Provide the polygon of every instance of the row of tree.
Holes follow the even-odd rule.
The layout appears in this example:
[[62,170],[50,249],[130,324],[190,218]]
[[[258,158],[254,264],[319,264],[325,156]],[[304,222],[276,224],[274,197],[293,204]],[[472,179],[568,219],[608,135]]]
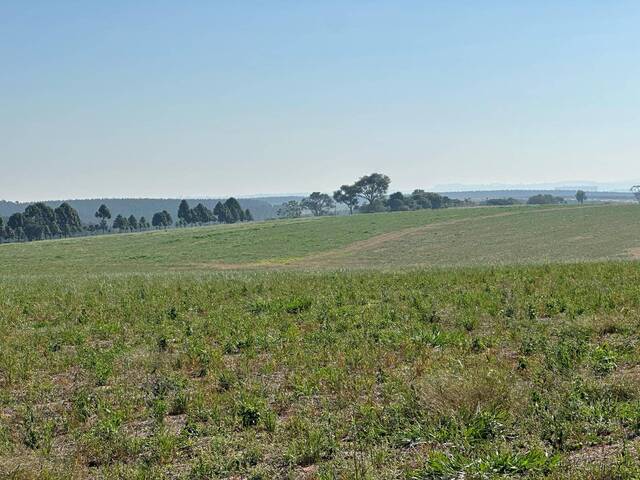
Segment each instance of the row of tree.
[[253,217],[249,209],[243,210],[239,203],[234,197],[231,197],[224,202],[218,202],[212,211],[201,203],[192,209],[186,200],[182,200],[179,206],[178,211],[179,225],[184,226],[194,224],[203,224],[215,222],[222,223],[233,223],[247,221],[252,221]]
[[[282,204],[278,211],[278,217],[294,218],[302,216],[307,210],[314,216],[320,216],[335,213],[336,203],[344,204],[351,214],[358,212],[406,211],[424,209],[437,209],[451,207],[471,206],[475,204],[469,199],[462,200],[450,198],[440,194],[417,189],[407,196],[399,191],[387,196],[391,180],[386,174],[373,173],[362,177],[352,184],[343,185],[330,196],[325,193],[315,192],[299,201],[292,200]],[[526,201],[531,205],[566,203],[564,198],[547,194],[539,194],[531,197]],[[513,198],[488,199],[481,203],[487,205],[514,205],[522,202]],[[588,197],[584,191],[578,190],[575,196],[576,200],[582,204]]]
[[[136,231],[149,229],[151,226],[144,216],[141,216],[138,220],[133,214],[128,217],[118,214],[113,221],[112,228],[119,230],[120,232],[129,231]],[[99,225],[88,225],[87,228],[90,231],[95,231],[99,230],[106,231],[109,227],[108,222],[112,217],[110,209],[104,204],[102,204],[95,213],[95,217],[99,220]],[[162,225],[157,225],[152,221],[152,226],[164,226]]]
[[[191,208],[186,200],[182,200],[179,205],[177,215],[178,219],[177,226],[198,225],[213,223],[235,223],[241,221],[252,221],[253,217],[249,209],[243,210],[236,198],[231,197],[223,203],[219,201],[212,211],[200,202],[196,207]],[[145,218],[141,217],[139,221],[132,215],[128,218],[118,214],[111,227],[120,231],[147,229],[149,225]],[[167,210],[163,210],[154,214],[150,225],[158,228],[165,228],[173,225],[173,218]],[[94,215],[100,220],[100,228],[105,231],[108,227],[107,220],[111,219],[111,213],[107,206],[102,204]]]
[[[548,194],[537,194],[528,198],[526,202],[529,205],[549,205],[566,203],[565,198]],[[522,204],[523,202],[514,198],[508,197],[510,198],[498,198],[488,199],[480,203],[483,205],[494,206],[502,206]],[[578,190],[575,195],[575,200],[582,205],[587,198],[587,194],[582,190]]]
[[454,199],[431,192],[415,189],[411,195],[405,195],[399,191],[387,196],[391,180],[386,174],[374,173],[362,177],[352,184],[343,185],[331,195],[319,192],[315,192],[298,202],[294,200],[284,203],[278,211],[278,216],[292,218],[301,216],[306,210],[315,216],[322,216],[332,213],[337,203],[345,205],[351,214],[358,212],[366,213],[388,211],[403,211],[423,209],[436,209],[454,206],[465,206],[471,202]]
[[24,212],[11,215],[6,224],[0,217],[0,240],[35,240],[63,236],[69,236],[83,230],[78,212],[66,202],[54,209],[43,203],[39,202],[27,206]]
[[128,217],[118,214],[114,220],[112,227],[121,231],[132,231],[145,230],[150,228],[150,225],[144,216],[137,219],[133,214]]
[[[144,216],[137,218],[133,215],[127,216],[120,214],[116,215],[111,225],[112,214],[107,205],[103,204],[98,208],[94,215],[99,223],[95,224],[83,225],[77,211],[66,202],[54,209],[42,202],[38,202],[27,206],[24,212],[11,215],[5,224],[4,220],[0,217],[0,241],[29,241],[72,236],[83,233],[105,232],[109,230],[115,230],[122,232],[147,230],[152,227],[159,228],[166,228],[173,225],[173,219],[170,213],[165,210],[154,213],[150,224]],[[236,198],[231,197],[224,202],[218,202],[213,211],[209,210],[200,202],[195,208],[191,209],[186,201],[181,202],[178,210],[179,226],[190,224],[206,224],[215,222],[226,223],[235,223],[241,221],[250,221],[254,219],[249,209],[243,210]]]
[[[539,194],[530,197],[527,201],[527,204],[532,205],[546,205],[561,204],[565,203],[565,199],[562,197],[549,194]],[[583,198],[582,201],[578,200],[581,204],[584,200]]]

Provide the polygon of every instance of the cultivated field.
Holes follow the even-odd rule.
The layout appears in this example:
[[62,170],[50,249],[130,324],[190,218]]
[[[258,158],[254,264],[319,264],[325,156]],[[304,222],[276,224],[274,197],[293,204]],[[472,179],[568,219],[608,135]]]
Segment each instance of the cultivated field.
[[474,208],[261,223],[0,246],[0,478],[146,478],[471,479],[480,478],[623,479],[640,477],[640,268],[631,260],[640,246],[640,208],[632,206]]

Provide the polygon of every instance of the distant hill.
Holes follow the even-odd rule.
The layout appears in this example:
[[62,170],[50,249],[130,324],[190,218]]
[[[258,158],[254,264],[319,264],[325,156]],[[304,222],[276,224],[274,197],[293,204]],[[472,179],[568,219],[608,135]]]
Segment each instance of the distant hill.
[[[83,223],[97,223],[94,215],[99,206],[103,203],[109,207],[113,217],[119,214],[128,216],[132,214],[137,217],[144,216],[150,221],[155,212],[166,210],[170,212],[175,220],[180,199],[141,199],[126,198],[122,199],[98,199],[66,200],[71,206],[77,210]],[[277,217],[277,208],[271,203],[263,199],[254,198],[246,199],[240,198],[239,202],[243,209],[249,208],[255,220],[262,220]],[[17,212],[22,212],[30,202],[18,202],[0,201],[0,216],[5,218]],[[220,199],[186,199],[193,208],[201,202],[211,210]],[[52,207],[58,207],[64,200],[43,202]]]
[[[273,206],[278,207],[287,202],[292,200],[299,201],[306,197],[306,195],[301,195],[292,194],[290,195],[268,196],[260,197],[249,197],[252,199],[265,201]],[[239,198],[239,201],[250,199],[248,198]]]
[[[540,194],[549,194],[562,197],[568,200],[575,200],[576,189],[568,190],[550,190],[518,189],[510,190],[507,189],[503,190],[489,190],[438,192],[442,195],[445,195],[451,198],[463,200],[467,198],[477,202],[497,198],[514,198],[518,200],[525,201],[532,196]],[[619,202],[634,202],[635,199],[632,193],[628,192],[586,191],[588,201]]]

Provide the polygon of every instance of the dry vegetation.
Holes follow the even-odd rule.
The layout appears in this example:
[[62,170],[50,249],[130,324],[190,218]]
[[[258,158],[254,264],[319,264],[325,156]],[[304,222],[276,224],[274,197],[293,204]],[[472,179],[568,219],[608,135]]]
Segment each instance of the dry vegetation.
[[289,274],[285,273],[81,277],[60,279],[8,279],[0,282],[0,333],[3,339],[0,360],[0,473],[11,478],[387,478],[632,478],[640,474],[635,447],[640,430],[640,358],[639,353],[640,273],[634,263],[600,264],[398,273]]

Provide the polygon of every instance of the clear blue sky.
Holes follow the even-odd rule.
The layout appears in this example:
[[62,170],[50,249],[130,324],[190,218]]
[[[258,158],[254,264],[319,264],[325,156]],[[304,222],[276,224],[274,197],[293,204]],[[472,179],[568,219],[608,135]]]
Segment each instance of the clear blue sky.
[[0,0],[0,198],[24,200],[113,196],[183,196],[328,191],[365,173],[380,171],[392,176],[392,188],[404,190],[446,183],[528,183],[579,179],[609,181],[640,178],[640,1],[364,1],[70,1]]

